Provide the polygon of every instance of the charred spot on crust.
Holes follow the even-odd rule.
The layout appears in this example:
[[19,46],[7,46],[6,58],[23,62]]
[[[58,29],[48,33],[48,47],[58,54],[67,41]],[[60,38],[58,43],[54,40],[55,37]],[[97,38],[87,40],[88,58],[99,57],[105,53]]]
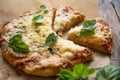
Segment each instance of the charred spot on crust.
[[105,49],[107,53],[111,53],[111,50],[110,45],[112,45],[112,39],[109,39],[109,40],[103,43],[102,46],[104,49],[104,51]]
[[71,12],[75,10],[74,9],[70,7],[66,6],[68,7],[66,7],[62,10],[65,11],[67,13],[71,11]]
[[17,71],[17,72],[22,73],[23,72],[22,69],[25,68],[25,64],[24,63],[20,63],[15,66],[15,67]]
[[96,21],[106,26],[110,26],[106,23],[108,22],[106,22],[102,19],[101,18],[97,18]]
[[0,48],[3,42],[4,44],[5,40],[6,39],[1,39],[1,36],[0,39]]
[[82,52],[86,54],[82,54],[86,57],[87,57],[92,54],[91,50],[90,50],[86,48],[87,49],[82,50],[84,51]]
[[30,59],[23,61],[19,62],[15,62],[15,66],[17,71],[19,72],[23,72],[23,69],[27,66],[32,67],[37,64],[38,64],[39,61],[36,59]]
[[4,23],[0,29],[0,37],[1,35],[2,34],[5,32],[5,26],[11,22],[7,21],[8,22]]

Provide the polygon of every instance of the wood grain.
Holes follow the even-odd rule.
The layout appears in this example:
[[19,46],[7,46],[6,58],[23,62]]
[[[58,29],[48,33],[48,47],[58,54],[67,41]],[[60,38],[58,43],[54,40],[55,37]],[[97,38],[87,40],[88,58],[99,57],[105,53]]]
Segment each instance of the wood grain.
[[117,16],[120,22],[120,0],[112,0],[111,2],[115,10]]
[[[56,4],[61,5],[67,5],[72,7],[76,10],[77,10],[86,14],[87,18],[94,18],[99,16],[98,13],[97,3],[96,0],[0,0],[0,24],[1,24],[7,21],[10,21],[15,18],[29,11],[32,11],[38,8],[39,8],[39,7],[41,3],[43,4],[47,4],[47,5],[52,7],[53,6],[58,5]],[[7,60],[6,62],[0,53],[0,64],[3,66],[0,66],[0,80],[55,80],[52,78],[45,78],[33,76],[29,75],[21,74],[16,73],[14,68],[10,66],[7,62]],[[90,67],[95,67],[97,68],[102,67],[110,62],[109,61],[109,60],[107,55],[103,57],[101,57],[103,56],[98,54],[99,57],[95,57],[95,60],[91,62],[92,66]],[[91,79],[89,80],[94,80],[92,79]]]
[[99,9],[99,13],[100,15],[104,20],[108,22],[112,30],[113,34],[113,38],[114,44],[113,53],[110,57],[111,63],[114,64],[120,65],[120,57],[119,59],[120,55],[120,7],[119,3],[120,5],[120,0],[111,0],[113,1],[105,0],[98,0]]

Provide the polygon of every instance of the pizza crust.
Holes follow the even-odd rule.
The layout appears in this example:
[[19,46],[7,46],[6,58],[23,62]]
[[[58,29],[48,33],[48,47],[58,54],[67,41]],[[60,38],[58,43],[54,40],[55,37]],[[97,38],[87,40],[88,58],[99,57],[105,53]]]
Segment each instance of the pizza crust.
[[110,54],[112,53],[113,42],[112,37],[112,33],[110,28],[107,23],[100,18],[98,18],[96,19],[97,23],[97,26],[95,30],[95,35],[89,36],[84,36],[80,35],[80,30],[81,30],[83,26],[81,26],[75,27],[75,28],[70,30],[68,34],[68,39],[73,41],[78,44],[86,46],[94,49],[105,53]]
[[54,27],[54,31],[55,31],[59,34],[61,32],[63,32],[73,27],[84,20],[85,19],[85,15],[83,13],[79,12],[68,6],[62,7],[64,6],[61,6],[57,8],[55,14],[56,18],[55,16],[54,22],[54,26],[52,27]]
[[[1,49],[2,54],[7,61],[19,72],[23,72],[27,74],[38,76],[42,76],[47,77],[52,76],[56,76],[59,71],[64,68],[70,69],[75,65],[81,63],[89,62],[89,61],[93,60],[93,52],[87,48],[79,46],[75,44],[71,41],[68,41],[66,40],[61,42],[62,41],[56,43],[56,45],[60,45],[62,43],[63,45],[58,49],[62,49],[58,51],[57,52],[57,53],[48,57],[49,58],[45,58],[45,56],[40,56],[40,54],[36,53],[32,53],[29,55],[22,55],[14,52],[9,48],[11,47],[6,47]],[[69,47],[65,47],[67,46],[63,43],[62,42],[64,42],[69,43]],[[60,46],[54,46],[55,48]],[[73,47],[75,48],[71,48],[70,45]],[[48,54],[50,54],[49,52]],[[72,55],[69,55],[70,54]]]
[[[46,38],[49,34],[54,32],[52,28],[52,23],[54,11],[50,10],[50,11],[48,14],[44,15],[45,19],[45,20],[42,25],[37,25],[37,27],[33,24],[32,19],[34,16],[39,14],[39,12],[35,12],[29,13],[19,18],[17,18],[13,20],[7,24],[3,26],[4,31],[1,34],[1,39],[3,39],[4,40],[0,42],[1,46],[1,51],[4,58],[19,72],[23,72],[27,74],[38,76],[48,77],[51,76],[56,76],[61,69],[65,68],[70,69],[75,65],[80,63],[84,63],[93,60],[93,52],[89,49],[85,47],[80,46],[75,44],[71,41],[65,40],[58,36],[58,39],[56,43],[51,46],[55,52],[55,54],[51,54],[48,49],[48,46],[44,46],[45,40]],[[11,47],[9,45],[9,39],[14,35],[18,33],[22,33],[22,40],[29,46],[30,52],[26,54],[21,54],[13,51]],[[40,31],[38,33],[34,30],[39,29]]]

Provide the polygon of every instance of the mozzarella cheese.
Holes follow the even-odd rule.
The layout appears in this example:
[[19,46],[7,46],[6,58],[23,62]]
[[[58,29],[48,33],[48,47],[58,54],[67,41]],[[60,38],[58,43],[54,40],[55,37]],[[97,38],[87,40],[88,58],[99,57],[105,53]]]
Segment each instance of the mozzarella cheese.
[[70,28],[84,20],[85,16],[85,15],[77,11],[74,11],[71,7],[65,6],[67,7],[61,7],[63,6],[59,7],[56,11],[56,16],[54,22],[55,20],[54,25],[54,30],[57,32],[62,31],[66,31],[67,29],[71,29]]
[[68,33],[68,39],[74,41],[74,42],[79,44],[82,45],[93,48],[94,49],[104,52],[110,54],[112,51],[112,47],[113,43],[112,38],[112,34],[111,29],[107,26],[109,25],[100,24],[102,23],[98,22],[96,24],[97,26],[94,31],[95,31],[95,34],[91,36],[83,36],[80,34],[80,30],[84,27],[82,26],[76,26],[76,27],[71,29]]
[[[49,46],[45,46],[45,41],[47,37],[49,34],[54,32],[52,29],[52,23],[53,13],[54,12],[50,11],[46,14],[44,14],[45,21],[42,24],[36,25],[32,22],[32,18],[37,15],[40,14],[39,12],[35,13],[26,14],[26,15],[19,18],[15,19],[6,25],[4,26],[5,30],[5,31],[2,35],[2,37],[6,40],[1,44],[2,46],[2,53],[9,63],[13,65],[18,71],[20,71],[24,72],[28,74],[40,76],[55,76],[61,69],[62,68],[69,68],[75,65],[75,64],[82,63],[89,61],[93,59],[93,52],[89,50],[89,49],[75,44],[71,41],[65,40],[58,36],[58,38],[56,42],[53,45]],[[30,50],[31,51],[27,54],[21,54],[13,51],[12,49],[9,45],[9,39],[17,33],[22,33],[22,39],[28,46]],[[54,52],[52,55],[48,49],[50,46]],[[38,30],[39,30],[39,32],[35,31]]]

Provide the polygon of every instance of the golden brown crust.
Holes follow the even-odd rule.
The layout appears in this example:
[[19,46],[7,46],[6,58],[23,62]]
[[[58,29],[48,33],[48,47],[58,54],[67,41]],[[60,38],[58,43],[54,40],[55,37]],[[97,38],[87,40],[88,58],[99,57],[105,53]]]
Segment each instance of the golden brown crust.
[[[38,64],[38,60],[35,58],[28,59],[24,56],[22,57],[14,55],[12,53],[11,54],[9,50],[2,49],[2,54],[7,61],[13,66],[15,67],[18,72],[23,72],[27,74],[38,76],[42,76],[47,77],[52,76],[56,76],[59,71],[63,68],[71,69],[74,65],[81,63],[83,63],[93,60],[93,54],[90,50],[86,48],[86,49],[80,52],[78,52],[74,53],[74,57],[75,56],[72,60],[63,60],[59,66],[56,66],[52,65],[54,66],[39,67],[32,70],[31,70],[25,67],[30,65],[31,67],[34,66],[37,64]],[[59,64],[58,62],[57,64]],[[32,66],[31,65],[32,63]]]
[[81,63],[83,63],[93,60],[93,52],[87,48],[84,49],[80,51],[76,51],[73,53],[71,54],[73,54],[73,58],[71,59],[65,59],[68,57],[66,56],[65,55],[66,58],[62,57],[61,53],[60,56],[61,54],[61,59],[60,63],[56,63],[58,64],[57,66],[53,65],[46,66],[40,67],[39,66],[35,68],[31,68],[34,66],[39,64],[39,56],[37,56],[30,58],[26,58],[28,57],[24,55],[20,55],[14,52],[8,47],[2,47],[1,52],[2,50],[2,54],[7,61],[14,67],[15,67],[18,72],[23,72],[27,74],[39,76],[49,77],[50,76],[56,76],[59,71],[63,68],[71,69],[74,65]]
[[64,7],[60,6],[62,7],[59,7],[56,11],[56,16],[54,22],[54,31],[56,31],[58,33],[63,32],[71,28],[72,27],[73,27],[85,19],[85,15],[84,14],[74,10],[74,9],[68,6]]
[[[50,76],[56,76],[59,71],[64,68],[68,68],[69,69],[73,67],[75,65],[80,63],[84,63],[93,60],[93,52],[87,48],[80,46],[77,45],[70,41],[61,39],[59,36],[58,40],[59,41],[55,44],[53,49],[57,50],[55,54],[51,54],[48,50],[48,47],[43,46],[41,42],[43,41],[40,39],[44,37],[52,32],[53,32],[50,27],[51,27],[51,21],[52,19],[50,15],[46,16],[49,17],[49,20],[46,20],[50,23],[45,26],[45,23],[43,27],[41,24],[38,28],[42,31],[39,33],[37,33],[33,30],[30,29],[35,29],[33,27],[37,28],[32,24],[34,23],[30,23],[33,16],[34,15],[38,13],[34,12],[31,14],[32,13],[23,16],[19,18],[15,19],[7,24],[8,25],[4,25],[5,29],[4,30],[2,35],[1,33],[1,38],[4,39],[0,41],[1,47],[1,51],[4,58],[19,72],[23,72],[27,74],[39,76],[49,77]],[[16,31],[21,31],[23,36],[23,41],[25,41],[30,48],[30,53],[26,54],[21,54],[13,51],[11,47],[9,45],[9,40],[14,33],[16,33]],[[36,44],[32,44],[35,39],[36,40],[35,42],[39,42]],[[31,35],[33,31],[34,34],[29,36],[28,34],[29,32]],[[66,43],[69,43],[69,45],[66,45]],[[72,47],[68,47],[70,46],[74,46],[74,48]],[[69,54],[71,55],[69,57],[68,53]],[[55,48],[58,47],[58,49]],[[26,21],[21,21],[24,20]],[[52,16],[53,17],[53,13]],[[24,29],[23,27],[24,25]],[[30,31],[28,30],[32,30]],[[26,33],[27,31],[28,33]],[[43,40],[45,40],[44,38]],[[66,54],[67,52],[68,54]],[[38,41],[37,40],[38,38]],[[36,49],[37,48],[39,49]]]
[[112,52],[113,43],[111,30],[108,26],[108,24],[106,22],[99,18],[96,19],[98,25],[95,31],[96,31],[95,35],[91,36],[81,36],[83,35],[79,36],[81,35],[78,36],[79,31],[80,33],[80,28],[78,28],[78,31],[76,27],[76,33],[75,31],[73,32],[72,30],[69,32],[68,39],[73,41],[78,44],[86,46],[100,51],[108,54],[111,54]]

